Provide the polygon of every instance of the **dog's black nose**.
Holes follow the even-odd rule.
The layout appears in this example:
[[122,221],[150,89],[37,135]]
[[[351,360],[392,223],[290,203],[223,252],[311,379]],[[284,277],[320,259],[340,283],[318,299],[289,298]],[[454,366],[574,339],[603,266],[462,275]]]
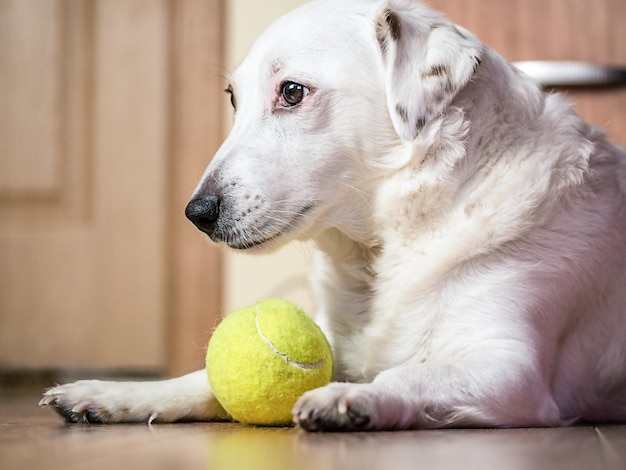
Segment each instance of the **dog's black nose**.
[[216,196],[204,196],[193,199],[189,202],[185,210],[186,217],[201,231],[209,235],[213,233],[219,213],[220,199]]

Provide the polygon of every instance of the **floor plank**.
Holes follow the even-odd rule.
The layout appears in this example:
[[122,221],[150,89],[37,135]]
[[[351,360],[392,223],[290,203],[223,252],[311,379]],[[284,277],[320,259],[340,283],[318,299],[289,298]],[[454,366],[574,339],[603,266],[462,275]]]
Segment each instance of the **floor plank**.
[[468,430],[423,431],[387,433],[309,434],[295,428],[252,428],[233,423],[199,423],[168,425],[125,425],[107,426],[65,425],[54,413],[37,407],[38,396],[30,395],[0,396],[0,468],[5,469],[166,469],[201,469],[310,470],[339,469],[343,470],[394,469],[508,469],[595,469],[626,470],[626,426],[579,427],[552,429]]

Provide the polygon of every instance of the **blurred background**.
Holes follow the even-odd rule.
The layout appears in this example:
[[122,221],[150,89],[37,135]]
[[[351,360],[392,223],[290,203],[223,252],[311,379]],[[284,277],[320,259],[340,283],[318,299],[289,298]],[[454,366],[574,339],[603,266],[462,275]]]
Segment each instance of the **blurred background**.
[[[306,244],[296,244],[266,257],[227,252],[209,242],[184,219],[184,207],[202,173],[228,131],[233,117],[224,90],[228,74],[242,58],[255,37],[276,17],[305,1],[289,0],[0,0],[0,388],[33,381],[47,382],[89,376],[171,376],[202,367],[206,342],[221,314],[271,296],[288,297],[313,314],[315,305],[306,285],[310,251]],[[626,0],[430,0],[429,4],[476,34],[510,60],[584,61],[600,64],[626,65]],[[626,145],[626,90],[617,86],[563,88],[586,119],[607,129],[611,139]]]

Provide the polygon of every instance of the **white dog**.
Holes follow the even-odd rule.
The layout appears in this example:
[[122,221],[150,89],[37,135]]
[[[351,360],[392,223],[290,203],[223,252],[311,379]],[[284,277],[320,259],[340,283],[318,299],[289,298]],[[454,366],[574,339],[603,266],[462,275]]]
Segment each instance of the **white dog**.
[[[601,132],[583,122],[559,94],[544,94],[538,85],[480,42],[475,36],[424,7],[405,0],[316,0],[280,19],[262,35],[231,79],[228,89],[237,112],[233,129],[205,173],[187,209],[188,217],[214,240],[237,249],[263,250],[294,240],[312,239],[318,250],[313,277],[320,308],[316,318],[330,339],[336,358],[336,382],[304,394],[293,409],[294,422],[306,430],[375,430],[469,426],[558,426],[580,421],[626,421],[626,151],[607,142]],[[213,396],[204,371],[167,381],[143,383],[84,381],[51,389],[42,399],[70,421],[123,422],[221,419],[225,414]]]

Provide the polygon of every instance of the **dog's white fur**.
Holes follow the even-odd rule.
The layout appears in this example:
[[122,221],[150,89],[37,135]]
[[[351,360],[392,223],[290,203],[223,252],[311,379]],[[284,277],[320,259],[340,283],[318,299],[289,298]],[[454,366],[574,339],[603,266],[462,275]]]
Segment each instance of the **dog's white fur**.
[[[294,421],[307,430],[428,428],[458,426],[555,426],[581,421],[626,421],[626,151],[605,141],[602,133],[581,121],[559,94],[544,94],[538,85],[468,33],[425,7],[402,0],[317,0],[278,20],[254,45],[231,81],[237,105],[234,128],[206,172],[194,196],[217,195],[221,208],[212,237],[233,247],[259,250],[297,239],[312,239],[318,249],[312,281],[321,307],[316,318],[331,340],[336,358],[337,382],[305,394],[294,407]],[[225,416],[211,392],[203,370],[171,381],[150,383],[80,382],[48,390],[41,403],[52,405],[69,420],[136,421],[212,420]],[[288,81],[305,85],[310,92],[299,105],[290,108],[281,97],[281,86]]]

